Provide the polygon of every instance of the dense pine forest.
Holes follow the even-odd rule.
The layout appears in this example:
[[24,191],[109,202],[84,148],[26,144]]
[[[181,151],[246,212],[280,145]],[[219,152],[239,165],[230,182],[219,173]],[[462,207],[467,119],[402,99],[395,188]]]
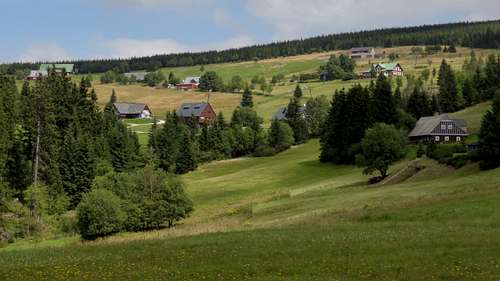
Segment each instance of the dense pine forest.
[[[500,44],[500,20],[495,21],[467,22],[398,28],[391,28],[330,35],[323,35],[306,39],[293,40],[220,51],[158,55],[147,57],[124,59],[92,60],[81,60],[73,62],[80,73],[100,73],[112,70],[119,73],[138,70],[154,70],[164,67],[186,66],[247,61],[273,58],[344,49],[348,49],[352,47],[367,46],[385,47],[419,45],[456,45],[477,48],[498,48]],[[14,74],[19,70],[38,69],[38,64],[32,63],[16,63],[14,64],[0,66],[0,71],[9,74]]]

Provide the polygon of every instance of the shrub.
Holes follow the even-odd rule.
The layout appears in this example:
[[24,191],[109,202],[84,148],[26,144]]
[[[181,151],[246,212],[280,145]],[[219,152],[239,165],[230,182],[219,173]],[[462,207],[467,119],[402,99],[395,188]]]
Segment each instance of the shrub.
[[451,166],[458,169],[464,166],[469,162],[470,158],[468,154],[459,154],[451,157],[445,158],[440,159],[439,162],[446,165]]
[[268,157],[273,156],[276,154],[276,150],[268,145],[261,145],[257,147],[253,155],[256,157]]
[[120,198],[110,191],[103,189],[94,189],[89,193],[85,194],[77,207],[78,228],[82,238],[87,240],[105,236],[119,232],[122,228],[125,217],[125,213],[122,208]]
[[467,151],[466,147],[462,144],[441,144],[437,145],[433,143],[432,143],[428,145],[426,154],[430,158],[434,159],[438,161],[441,159],[446,158],[451,158],[456,153],[463,153],[467,152]]

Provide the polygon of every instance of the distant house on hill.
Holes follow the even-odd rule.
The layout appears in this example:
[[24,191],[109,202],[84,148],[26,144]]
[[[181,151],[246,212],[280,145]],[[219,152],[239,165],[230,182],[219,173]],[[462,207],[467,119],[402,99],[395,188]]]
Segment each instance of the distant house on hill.
[[124,73],[125,77],[127,77],[129,79],[135,78],[136,81],[140,82],[145,80],[145,75],[146,77],[147,72],[130,72],[128,73]]
[[462,119],[453,119],[445,114],[428,117],[423,117],[418,120],[414,129],[408,135],[411,141],[418,141],[442,143],[443,142],[462,142],[469,135],[467,131],[467,122]]
[[184,118],[185,120],[193,118],[197,123],[202,124],[208,124],[213,123],[216,119],[216,114],[210,103],[204,102],[198,103],[183,103],[178,112],[178,116]]
[[[286,115],[287,113],[287,108],[288,107],[284,106],[279,108],[278,109],[274,116],[273,115],[273,120],[284,121],[288,120],[287,119]],[[305,106],[301,106],[300,108],[299,106],[299,113],[303,115],[305,118]]]
[[374,68],[363,72],[362,75],[363,78],[374,78],[373,75],[374,74],[377,76],[381,74],[381,73],[385,75],[386,77],[399,76],[403,76],[404,74],[404,70],[399,63],[377,63],[379,64],[375,64],[371,67]]
[[192,76],[194,77],[187,77],[184,79],[182,83],[176,85],[177,90],[195,90],[199,88],[200,78],[201,77],[196,77]]
[[41,64],[39,70],[41,72],[47,72],[48,74],[49,69],[53,69],[58,73],[62,73],[63,71],[68,74],[75,74],[76,72],[74,65],[75,64]]
[[374,59],[376,56],[375,48],[371,47],[358,47],[356,48],[352,48],[350,51],[350,57],[354,59],[358,59],[369,58]]
[[46,71],[35,70],[31,70],[29,75],[24,79],[29,80],[37,80],[41,78],[46,77],[48,76],[48,72]]
[[114,109],[117,115],[118,115],[122,118],[134,119],[143,118],[149,118],[152,116],[152,112],[146,104],[138,103],[121,103],[117,102],[112,105],[114,105]]

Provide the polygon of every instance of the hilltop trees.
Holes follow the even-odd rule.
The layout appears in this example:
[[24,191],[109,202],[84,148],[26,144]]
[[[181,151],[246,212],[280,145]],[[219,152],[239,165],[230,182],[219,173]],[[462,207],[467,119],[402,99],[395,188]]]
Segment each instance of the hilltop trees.
[[480,165],[481,169],[492,169],[500,166],[500,93],[497,93],[493,102],[492,109],[486,112],[482,120],[481,127],[479,135],[479,154],[481,161]]
[[355,66],[355,60],[348,57],[342,53],[339,57],[332,55],[327,63],[319,68],[319,72],[321,80],[328,81],[338,79],[342,79],[346,80],[348,79],[352,79]]
[[224,85],[222,79],[216,72],[212,71],[206,71],[201,77],[199,87],[201,91],[206,92],[215,92],[222,91],[224,87]]

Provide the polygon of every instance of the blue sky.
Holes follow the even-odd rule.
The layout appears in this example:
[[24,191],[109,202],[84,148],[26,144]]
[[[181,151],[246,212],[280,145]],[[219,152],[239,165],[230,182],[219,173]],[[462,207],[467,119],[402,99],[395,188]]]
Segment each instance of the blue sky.
[[500,18],[500,0],[430,0],[389,2],[382,0],[178,0],[18,0],[13,1],[1,0],[0,21],[0,62],[141,56],[162,53],[223,49],[279,40],[308,37],[314,35],[387,27],[448,22],[453,21],[495,19]]

